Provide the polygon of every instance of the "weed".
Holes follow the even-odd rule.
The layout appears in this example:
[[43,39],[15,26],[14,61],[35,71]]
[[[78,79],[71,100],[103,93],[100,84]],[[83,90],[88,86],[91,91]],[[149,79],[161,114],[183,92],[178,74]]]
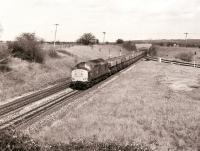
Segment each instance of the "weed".
[[57,51],[52,48],[50,48],[48,52],[48,55],[52,58],[58,58],[59,56],[57,52],[55,52]]

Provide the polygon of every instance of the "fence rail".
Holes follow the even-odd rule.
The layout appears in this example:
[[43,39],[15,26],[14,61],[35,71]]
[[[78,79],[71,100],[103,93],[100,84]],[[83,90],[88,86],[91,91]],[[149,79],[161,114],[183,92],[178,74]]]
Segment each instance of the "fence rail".
[[178,61],[174,60],[171,60],[163,58],[155,57],[147,56],[146,58],[147,60],[158,61],[166,63],[177,64],[177,65],[188,66],[198,68],[200,68],[200,64],[193,63],[187,62]]

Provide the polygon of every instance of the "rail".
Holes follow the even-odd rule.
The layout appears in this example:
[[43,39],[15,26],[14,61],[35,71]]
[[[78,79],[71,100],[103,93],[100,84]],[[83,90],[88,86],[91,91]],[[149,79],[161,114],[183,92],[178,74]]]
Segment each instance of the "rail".
[[200,64],[193,63],[187,62],[178,61],[174,60],[171,60],[163,58],[155,57],[148,56],[144,58],[148,59],[146,60],[159,61],[160,58],[160,62],[174,64],[185,66],[194,67],[196,68],[200,68]]
[[41,90],[31,94],[27,95],[23,97],[19,98],[7,103],[0,106],[0,116],[6,115],[7,114],[18,109],[23,107],[27,105],[35,102],[39,100],[49,96],[58,92],[65,89],[65,88],[69,87],[69,82],[66,81],[66,82],[59,84],[56,85],[52,87]]
[[0,124],[0,129],[5,129],[11,127],[17,127],[28,122],[34,118],[39,116],[47,111],[51,109],[59,104],[60,104],[66,101],[67,100],[69,104],[76,95],[82,93],[76,90],[74,90],[66,94],[64,94],[55,99],[52,100],[42,105],[32,109],[31,110],[27,112],[17,116]]

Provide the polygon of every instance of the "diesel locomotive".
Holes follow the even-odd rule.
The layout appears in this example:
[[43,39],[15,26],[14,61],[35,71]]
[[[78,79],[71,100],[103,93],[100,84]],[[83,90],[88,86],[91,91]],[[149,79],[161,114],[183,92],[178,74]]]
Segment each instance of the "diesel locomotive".
[[90,60],[86,62],[82,62],[77,64],[72,70],[71,75],[71,82],[70,87],[74,88],[75,89],[84,89],[88,88],[101,81],[105,79],[111,75],[125,68],[142,58],[146,55],[146,51],[142,51],[135,53],[107,59],[108,60],[100,59]]

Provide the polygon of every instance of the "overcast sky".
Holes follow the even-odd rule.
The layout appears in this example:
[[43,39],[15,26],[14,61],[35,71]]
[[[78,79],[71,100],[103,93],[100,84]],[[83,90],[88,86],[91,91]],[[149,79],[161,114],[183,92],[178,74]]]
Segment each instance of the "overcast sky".
[[135,39],[153,39],[176,38],[184,38],[184,32],[189,32],[189,38],[200,38],[200,0],[0,0],[0,23],[3,29],[0,39],[7,40],[13,40],[18,35],[23,32],[34,32],[39,36],[47,40],[53,40],[54,35],[55,23],[59,23],[57,38],[58,40],[67,41],[75,41],[82,34],[86,32],[92,32],[101,42],[103,37],[102,32],[106,31],[106,41],[114,41],[118,38],[122,38],[126,40]]

